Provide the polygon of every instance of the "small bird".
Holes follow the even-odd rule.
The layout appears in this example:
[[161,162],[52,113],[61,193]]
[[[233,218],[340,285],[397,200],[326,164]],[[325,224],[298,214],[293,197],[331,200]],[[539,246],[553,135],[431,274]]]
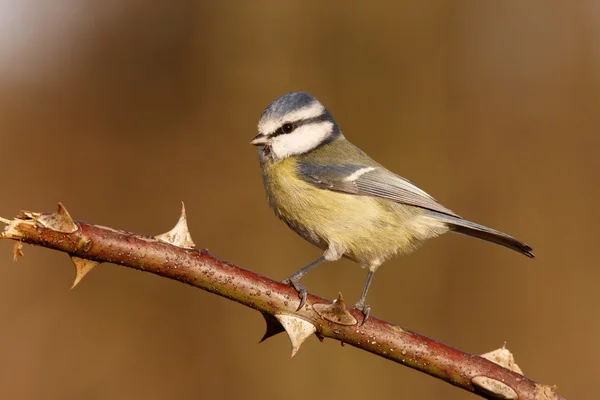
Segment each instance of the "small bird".
[[276,99],[263,111],[258,124],[258,134],[250,143],[258,147],[261,170],[268,201],[275,214],[293,230],[309,242],[325,251],[323,256],[283,280],[298,292],[300,300],[298,311],[305,304],[307,293],[300,281],[307,272],[325,261],[335,261],[343,257],[353,260],[369,271],[356,307],[364,314],[363,324],[368,318],[372,309],[364,302],[374,274],[383,263],[397,254],[407,254],[413,251],[425,240],[452,231],[501,245],[533,258],[532,247],[506,234],[466,220],[439,203],[431,196],[407,180],[383,167],[346,139],[331,115],[317,99],[305,92],[291,92]]

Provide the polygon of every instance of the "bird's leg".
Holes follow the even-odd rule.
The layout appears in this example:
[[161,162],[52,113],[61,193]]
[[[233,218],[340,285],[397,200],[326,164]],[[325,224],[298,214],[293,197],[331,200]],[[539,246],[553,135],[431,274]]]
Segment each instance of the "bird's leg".
[[307,292],[305,288],[300,281],[305,274],[312,269],[325,261],[327,257],[323,256],[318,259],[305,267],[297,271],[282,281],[282,282],[287,284],[291,286],[298,292],[298,296],[300,299],[300,303],[297,309],[297,311],[301,309],[304,305],[306,301],[307,296]]
[[369,317],[370,316],[371,308],[370,306],[365,304],[365,299],[373,277],[375,271],[370,269],[367,277],[360,297],[358,301],[354,307],[363,312],[364,318],[361,324],[364,324]]

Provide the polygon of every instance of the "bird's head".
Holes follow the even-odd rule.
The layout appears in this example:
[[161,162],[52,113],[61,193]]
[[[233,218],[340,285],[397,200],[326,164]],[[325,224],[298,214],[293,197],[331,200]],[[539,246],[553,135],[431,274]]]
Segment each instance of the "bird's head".
[[303,92],[291,92],[276,99],[263,111],[258,124],[258,134],[250,143],[258,146],[265,156],[277,160],[281,160],[291,156],[307,153],[323,145],[339,138],[343,137],[332,117],[322,104],[310,94]]

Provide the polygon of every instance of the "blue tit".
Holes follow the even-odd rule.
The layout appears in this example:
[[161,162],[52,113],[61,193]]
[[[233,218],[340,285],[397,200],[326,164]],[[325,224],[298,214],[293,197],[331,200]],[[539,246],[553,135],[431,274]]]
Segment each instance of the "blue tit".
[[450,231],[470,236],[501,245],[533,258],[532,247],[506,234],[466,220],[439,203],[431,196],[407,180],[383,167],[346,139],[331,115],[317,99],[305,92],[291,92],[276,99],[263,111],[258,124],[258,135],[250,142],[258,148],[263,181],[269,203],[275,214],[293,230],[309,242],[325,251],[323,256],[284,280],[298,291],[300,300],[299,310],[305,304],[306,290],[300,281],[307,272],[325,261],[334,261],[346,256],[368,270],[368,275],[359,299],[355,307],[362,311],[366,321],[371,311],[365,299],[375,271],[387,260],[398,254],[407,254],[413,251],[424,241]]

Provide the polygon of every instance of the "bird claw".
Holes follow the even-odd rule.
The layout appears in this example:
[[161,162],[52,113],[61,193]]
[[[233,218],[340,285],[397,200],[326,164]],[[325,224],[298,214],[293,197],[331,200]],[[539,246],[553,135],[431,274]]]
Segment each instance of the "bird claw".
[[307,291],[305,287],[300,283],[300,279],[299,278],[295,279],[294,277],[288,277],[281,282],[290,286],[295,289],[298,293],[298,297],[300,298],[300,303],[296,311],[299,311],[305,305],[307,298]]
[[364,317],[360,325],[362,326],[366,322],[369,317],[371,312],[371,308],[370,305],[367,305],[362,302],[359,301],[354,307],[359,310],[363,313]]

